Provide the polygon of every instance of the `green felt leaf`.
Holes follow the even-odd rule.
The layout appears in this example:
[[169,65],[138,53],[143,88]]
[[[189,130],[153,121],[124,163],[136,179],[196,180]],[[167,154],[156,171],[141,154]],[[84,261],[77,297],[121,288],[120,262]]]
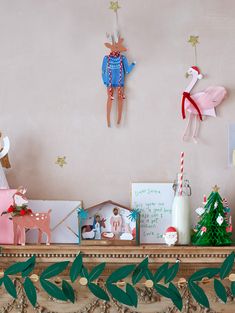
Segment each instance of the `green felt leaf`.
[[89,275],[89,281],[93,281],[95,280],[101,275],[105,268],[106,264],[105,262],[103,263],[101,263],[92,269]]
[[26,277],[25,281],[24,281],[23,285],[26,295],[28,299],[34,308],[36,306],[37,300],[37,296],[36,289],[34,285],[30,279],[31,278]]
[[221,266],[220,271],[220,278],[223,279],[228,276],[228,275],[231,271],[234,263],[234,252],[232,252],[224,261]]
[[173,291],[166,287],[160,284],[155,284],[154,287],[157,292],[161,295],[167,298],[171,298],[176,296],[175,295]]
[[210,278],[214,277],[215,275],[219,273],[220,269],[218,268],[206,268],[202,269],[196,272],[190,276],[189,281],[201,281],[201,279],[205,277]]
[[50,266],[42,272],[41,277],[43,279],[48,279],[58,275],[59,274],[64,271],[67,267],[69,263],[69,261],[62,261],[64,262],[59,262],[54,264]]
[[116,282],[125,278],[134,270],[135,266],[136,265],[126,265],[116,270],[108,277],[107,282],[108,284]]
[[4,286],[6,290],[12,297],[16,299],[17,297],[16,287],[15,286],[11,280],[6,274],[3,279]]
[[0,288],[3,283],[3,278],[4,277],[0,278]]
[[169,263],[167,262],[166,262],[157,269],[154,275],[154,282],[159,282],[166,274],[168,267]]
[[109,301],[109,297],[107,293],[100,287],[97,285],[93,283],[88,283],[88,287],[91,292],[98,298],[106,301]]
[[173,280],[176,276],[178,272],[179,268],[179,262],[177,262],[167,270],[165,278],[165,283],[167,283]]
[[183,303],[182,298],[178,290],[173,283],[170,282],[169,287],[169,288],[174,294],[175,295],[171,297],[171,299],[174,304],[178,309],[180,311],[181,311],[183,307]]
[[231,291],[233,296],[235,296],[235,282],[231,282]]
[[149,269],[150,268],[146,268],[144,271],[144,277],[148,280],[152,280],[153,282],[154,278],[154,275],[152,273]]
[[81,273],[80,272],[81,277],[84,277],[88,279],[89,281],[89,275],[88,271],[85,266],[82,266]]
[[128,283],[127,282],[126,288],[126,292],[129,297],[131,300],[133,306],[136,307],[137,307],[138,303],[138,297],[136,292],[132,285],[131,285]]
[[148,266],[148,258],[145,258],[135,269],[132,276],[132,281],[133,285],[134,285],[140,281],[144,275],[144,273]]
[[6,275],[14,275],[18,273],[20,273],[24,270],[25,264],[24,266],[24,262],[17,262],[13,264],[6,269],[4,273]]
[[65,296],[63,291],[58,287],[49,281],[44,279],[40,278],[40,282],[42,287],[48,294],[54,298],[65,301],[67,300],[66,296]]
[[135,270],[137,269],[135,269],[134,273],[133,271],[132,280],[132,284],[134,285],[138,283],[143,277],[144,275],[144,270],[142,269]]
[[24,266],[25,266],[22,272],[22,276],[23,278],[27,276],[34,270],[36,262],[36,256],[34,255],[26,261],[24,262]]
[[218,297],[219,298],[225,303],[227,302],[227,295],[226,290],[222,283],[218,279],[214,279],[214,287],[216,294]]
[[107,288],[110,293],[114,299],[115,299],[121,303],[129,306],[133,306],[132,300],[131,299],[126,292],[125,292],[121,289],[116,286],[117,285],[111,284],[107,284]]
[[71,301],[73,304],[75,301],[75,295],[74,290],[70,284],[65,280],[63,280],[62,283],[62,290],[67,299]]
[[189,281],[188,286],[191,293],[195,300],[200,304],[207,308],[210,308],[208,299],[203,289],[197,285],[197,284],[192,281]]
[[82,259],[82,255],[83,254],[79,253],[74,260],[70,270],[70,276],[71,282],[74,282],[78,277],[81,272],[82,268],[82,263],[83,265]]

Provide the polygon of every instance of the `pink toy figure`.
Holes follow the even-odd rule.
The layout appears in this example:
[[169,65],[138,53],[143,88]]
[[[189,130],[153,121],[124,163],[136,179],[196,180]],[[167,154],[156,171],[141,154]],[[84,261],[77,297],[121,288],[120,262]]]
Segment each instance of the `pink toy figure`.
[[122,218],[119,213],[119,211],[117,207],[113,208],[113,214],[115,214],[111,217],[110,221],[111,227],[111,232],[115,235],[116,239],[119,238],[122,228]]
[[45,244],[50,245],[51,236],[50,225],[50,214],[51,210],[50,210],[46,213],[33,213],[28,215],[20,216],[13,216],[12,219],[13,223],[14,239],[14,244],[20,243],[20,244],[24,246],[25,244],[25,230],[28,229],[38,229],[38,243],[41,243],[42,239],[42,235],[44,232],[47,236],[47,240]]
[[184,120],[186,118],[185,111],[186,109],[189,113],[189,120],[183,137],[184,141],[190,137],[190,130],[193,120],[195,120],[194,130],[192,137],[195,143],[197,143],[198,134],[199,128],[199,118],[202,122],[202,116],[211,116],[216,117],[215,107],[219,105],[224,99],[227,93],[224,87],[218,86],[211,86],[207,88],[203,91],[191,95],[191,91],[197,82],[199,80],[203,78],[198,67],[192,65],[187,72],[188,76],[192,76],[192,80],[183,93],[182,100],[182,115]]

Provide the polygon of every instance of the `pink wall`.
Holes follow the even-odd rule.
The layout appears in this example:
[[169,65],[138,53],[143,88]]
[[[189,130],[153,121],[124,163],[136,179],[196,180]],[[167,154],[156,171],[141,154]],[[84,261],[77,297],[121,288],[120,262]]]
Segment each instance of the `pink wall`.
[[[109,199],[129,205],[131,182],[167,182],[173,180],[179,168],[180,151],[184,150],[186,154],[185,168],[192,185],[193,194],[192,201],[194,206],[199,205],[204,193],[208,194],[215,183],[221,186],[221,191],[235,207],[234,181],[235,171],[227,166],[227,127],[235,118],[234,98],[235,40],[234,32],[235,26],[235,2],[231,0],[129,0],[121,1],[120,22],[127,47],[131,50],[126,54],[131,61],[136,60],[137,64],[127,82],[125,113],[124,121],[120,127],[107,128],[105,118],[106,91],[101,80],[101,64],[103,56],[107,51],[103,44],[106,31],[112,31],[113,13],[108,9],[109,1],[98,0],[0,0],[0,36],[1,40],[0,59],[0,76],[1,130],[10,137],[12,144],[10,154],[12,168],[7,174],[11,187],[27,186],[29,198],[54,199],[82,199],[87,206]],[[225,85],[229,92],[229,97],[218,109],[218,119],[210,118],[201,125],[201,140],[197,145],[182,142],[181,138],[186,122],[180,118],[180,94],[188,82],[184,74],[193,61],[193,50],[187,42],[188,36],[199,34],[198,58],[201,71],[207,75],[198,85],[198,90],[213,84]],[[66,155],[68,163],[63,169],[54,164],[58,155]],[[116,112],[114,106],[113,119]]]

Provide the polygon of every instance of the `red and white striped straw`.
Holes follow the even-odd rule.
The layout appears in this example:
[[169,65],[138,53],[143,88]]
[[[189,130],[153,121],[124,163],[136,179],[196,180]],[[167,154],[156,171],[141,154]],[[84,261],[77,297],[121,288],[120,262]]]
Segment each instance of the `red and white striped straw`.
[[183,182],[184,166],[184,152],[181,152],[181,156],[180,167],[180,191],[179,189],[180,193],[180,196],[182,196],[183,188]]

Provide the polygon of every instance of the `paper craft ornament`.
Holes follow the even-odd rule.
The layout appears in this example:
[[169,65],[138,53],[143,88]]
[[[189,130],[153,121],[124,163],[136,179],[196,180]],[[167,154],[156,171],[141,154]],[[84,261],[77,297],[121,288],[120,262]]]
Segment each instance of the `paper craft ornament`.
[[205,233],[207,230],[207,229],[204,225],[201,229],[201,234],[202,236],[204,232]]
[[10,168],[11,166],[9,160],[8,154],[10,147],[10,142],[8,137],[7,136],[3,138],[2,139],[2,135],[0,132],[0,189],[9,189],[9,186],[5,175],[4,168]]
[[216,221],[219,225],[223,225],[222,224],[224,220],[224,218],[220,215],[219,215],[216,220]]
[[190,134],[193,121],[194,121],[194,129],[192,133],[192,137],[195,142],[197,142],[199,129],[199,122],[203,120],[203,116],[209,116],[216,117],[215,107],[217,107],[224,99],[227,93],[225,88],[221,86],[211,86],[205,89],[204,91],[193,94],[190,93],[194,87],[199,80],[203,78],[202,74],[197,66],[191,66],[187,72],[188,76],[192,77],[190,84],[186,88],[183,93],[182,98],[182,116],[184,120],[186,118],[186,114],[185,110],[189,112],[189,118],[187,126],[184,133],[183,138],[185,140],[189,139],[191,136]]
[[178,237],[176,228],[172,226],[171,226],[167,228],[165,234],[163,236],[167,245],[170,246],[175,245],[177,241]]
[[205,208],[200,207],[195,210],[198,215],[200,216],[205,212]]
[[225,214],[225,219],[228,224],[227,228],[226,229],[227,232],[232,233],[232,228],[233,230],[232,223],[232,216],[230,215],[231,211],[231,208],[230,210],[228,202],[226,198],[224,198],[223,201],[224,210]]
[[229,224],[226,220],[225,216],[226,216],[224,208],[222,199],[218,192],[219,189],[216,185],[208,198],[205,207],[205,212],[201,215],[201,219],[197,224],[195,228],[195,232],[192,237],[192,243],[197,246],[223,246],[230,245],[232,242],[231,237],[232,233],[230,230]]
[[118,109],[118,113],[117,124],[120,124],[122,116],[123,106],[123,102],[125,98],[124,92],[125,76],[131,72],[135,65],[135,61],[129,65],[126,57],[121,53],[127,50],[123,43],[124,39],[119,36],[116,42],[113,35],[112,37],[112,43],[105,43],[105,46],[111,50],[110,54],[105,56],[103,60],[102,69],[102,76],[103,82],[107,88],[107,93],[108,97],[107,102],[107,124],[109,128],[111,126],[110,117],[114,96],[116,91],[117,93]]
[[25,233],[26,229],[38,229],[38,243],[41,243],[43,233],[47,234],[47,245],[51,244],[50,243],[50,235],[51,237],[50,228],[50,214],[51,210],[45,213],[33,213],[31,209],[28,208],[28,200],[25,195],[27,190],[21,187],[13,194],[13,203],[6,211],[1,214],[10,214],[13,224],[14,240],[14,244],[18,244],[25,245]]
[[119,27],[118,22],[118,9],[120,9],[118,2],[110,1],[110,9],[112,9],[115,14],[114,27],[114,31],[112,35],[107,34],[107,38],[111,38],[111,43],[106,41],[105,45],[110,51],[109,55],[107,55],[103,58],[102,69],[102,79],[104,84],[107,88],[107,97],[108,95],[107,104],[107,124],[109,128],[111,125],[110,118],[113,100],[116,92],[117,95],[118,115],[117,120],[117,124],[120,124],[122,116],[123,108],[123,103],[125,98],[124,91],[125,79],[126,75],[130,73],[137,62],[132,62],[130,66],[127,59],[122,53],[128,50],[123,43],[124,39],[120,35]]

